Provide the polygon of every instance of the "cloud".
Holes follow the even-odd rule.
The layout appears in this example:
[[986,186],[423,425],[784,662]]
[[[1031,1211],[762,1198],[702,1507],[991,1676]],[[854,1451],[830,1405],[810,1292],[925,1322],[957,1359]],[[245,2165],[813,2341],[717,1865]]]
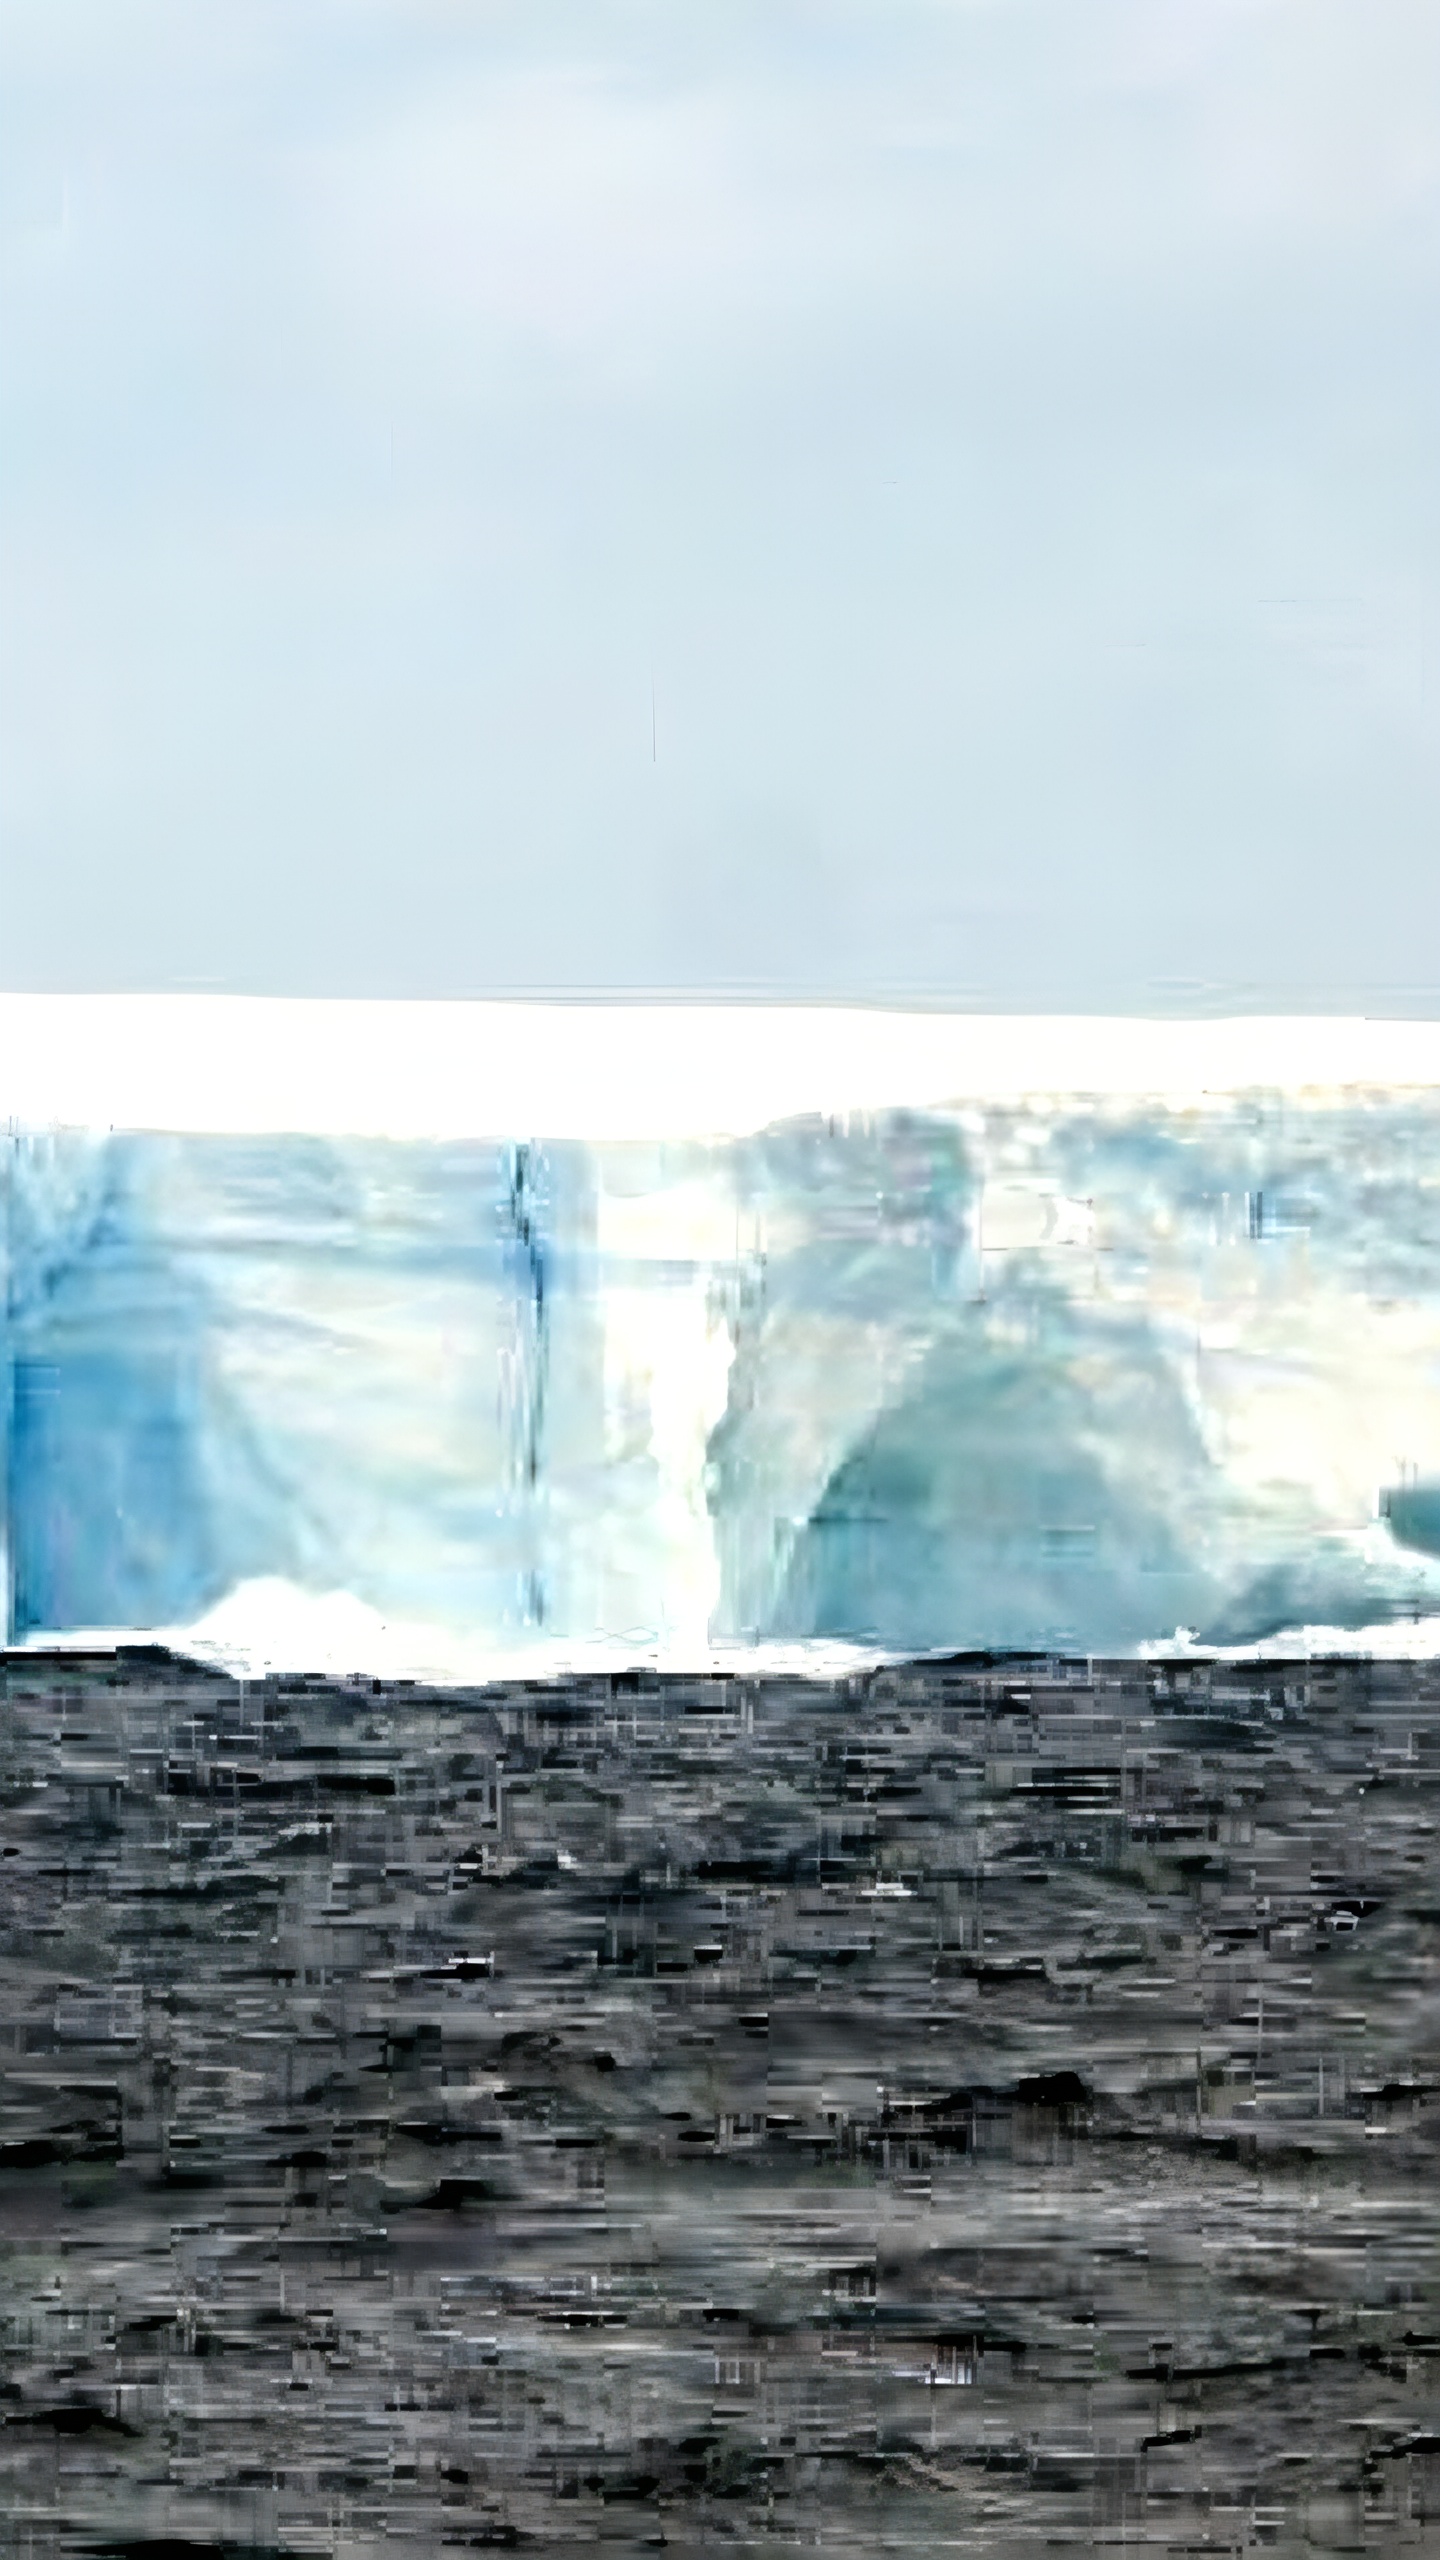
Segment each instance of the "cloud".
[[[4,331],[7,965],[24,980],[425,989],[755,981],[744,919],[713,950],[704,920],[765,895],[764,958],[776,987],[1047,1003],[1146,1000],[1156,969],[1332,998],[1414,978],[1440,780],[1423,664],[1437,584],[1428,503],[1440,29],[1419,0],[1173,0],[960,0],[596,1],[268,0],[200,10],[168,0],[3,0],[0,69],[8,110]],[[745,848],[803,845],[805,860],[768,867]],[[652,673],[665,733],[650,755]]]
[[307,175],[317,254],[336,297],[356,303],[360,324],[399,311],[406,326],[491,327],[512,337],[585,350],[618,330],[692,321],[698,334],[765,280],[764,196],[724,102],[701,94],[656,101],[592,72],[537,64],[476,81],[408,106],[396,119],[311,159]]

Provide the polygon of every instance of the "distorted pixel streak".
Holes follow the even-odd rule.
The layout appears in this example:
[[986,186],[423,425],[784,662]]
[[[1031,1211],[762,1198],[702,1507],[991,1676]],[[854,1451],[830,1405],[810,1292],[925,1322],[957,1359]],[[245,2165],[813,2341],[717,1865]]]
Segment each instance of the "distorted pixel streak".
[[1411,1665],[1092,1667],[1002,1658],[879,1670],[845,1682],[637,1676],[467,1693],[287,1680],[242,1685],[141,1649],[117,1658],[9,1656],[3,1722],[3,2548],[17,2554],[257,2551],[354,2557],[410,2547],[682,2552],[1388,2551],[1440,2548],[1437,2212],[1440,1671]]

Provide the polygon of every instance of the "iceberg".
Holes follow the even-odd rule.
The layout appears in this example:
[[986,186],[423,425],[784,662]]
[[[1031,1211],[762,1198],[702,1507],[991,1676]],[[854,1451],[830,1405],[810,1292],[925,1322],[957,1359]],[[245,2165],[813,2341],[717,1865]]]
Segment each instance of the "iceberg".
[[774,1660],[1010,1648],[1091,1653],[1332,1643],[1422,1649],[1440,1604],[1440,1061],[1410,1044],[1402,1076],[1245,1073],[1145,1085],[1098,1043],[1045,1051],[1045,1078],[984,1068],[972,1028],[919,1072],[850,1068],[847,1107],[731,1115],[689,1096],[690,1128],[648,1127],[637,1099],[595,1107],[602,1128],[540,1127],[510,1092],[471,1105],[472,1131],[161,1125],[163,1097],[116,1126],[67,1090],[68,1121],[33,1084],[11,1120],[4,1177],[5,1562],[10,1641],[157,1633],[238,1659],[475,1679],[495,1665]]

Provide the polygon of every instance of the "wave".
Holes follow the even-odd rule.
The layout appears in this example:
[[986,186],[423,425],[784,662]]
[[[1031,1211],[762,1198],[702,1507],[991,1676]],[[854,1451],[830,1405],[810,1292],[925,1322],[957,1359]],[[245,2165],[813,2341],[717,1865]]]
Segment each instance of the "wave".
[[[387,1619],[350,1593],[310,1593],[276,1577],[241,1584],[205,1616],[189,1625],[143,1630],[108,1627],[32,1633],[16,1651],[118,1654],[139,1640],[233,1677],[305,1676],[467,1689],[503,1683],[546,1684],[576,1677],[615,1677],[633,1673],[843,1682],[899,1661],[927,1659],[836,1639],[763,1640],[662,1648],[615,1637],[556,1643],[534,1638],[504,1648],[456,1630]],[[1207,1645],[1190,1629],[1139,1643],[1130,1658],[1142,1663],[1247,1664],[1353,1658],[1424,1661],[1440,1658],[1440,1612],[1426,1617],[1381,1621],[1360,1628],[1313,1624],[1285,1628],[1247,1645]]]

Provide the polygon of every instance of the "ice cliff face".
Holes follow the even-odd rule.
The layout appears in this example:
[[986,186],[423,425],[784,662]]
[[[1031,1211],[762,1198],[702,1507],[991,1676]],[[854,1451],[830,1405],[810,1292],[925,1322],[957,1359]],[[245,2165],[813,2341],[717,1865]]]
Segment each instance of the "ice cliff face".
[[176,1627],[261,1579],[351,1599],[387,1621],[449,1629],[475,1646],[702,1651],[710,1639],[845,1637],[894,1649],[1011,1645],[1117,1650],[1192,1628],[1205,1639],[1245,1644],[1292,1625],[1367,1626],[1440,1604],[1440,1102],[1384,1093],[1342,1103],[1270,1097],[1179,1107],[1072,1101],[789,1123],[731,1142],[548,1145],[20,1134],[9,1142],[5,1205],[6,1536],[12,1632]]

